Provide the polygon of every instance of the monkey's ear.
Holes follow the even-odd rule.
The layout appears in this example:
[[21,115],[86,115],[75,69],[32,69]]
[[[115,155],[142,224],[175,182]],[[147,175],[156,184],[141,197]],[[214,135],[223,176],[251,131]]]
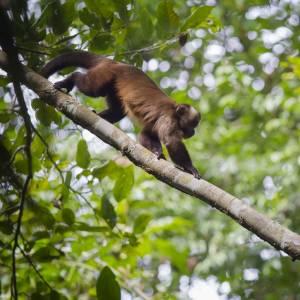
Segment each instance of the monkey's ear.
[[176,115],[180,116],[184,114],[186,111],[187,113],[188,107],[188,106],[184,104],[179,104],[178,106],[177,104],[176,111]]

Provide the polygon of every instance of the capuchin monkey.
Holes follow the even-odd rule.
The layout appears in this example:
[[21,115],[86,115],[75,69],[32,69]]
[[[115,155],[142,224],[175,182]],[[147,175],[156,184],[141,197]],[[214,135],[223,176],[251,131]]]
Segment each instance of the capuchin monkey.
[[106,98],[107,108],[97,115],[114,124],[119,121],[126,115],[133,120],[137,120],[143,127],[139,139],[140,143],[159,157],[164,159],[161,142],[165,145],[173,162],[187,172],[192,174],[197,178],[201,177],[193,165],[187,150],[181,139],[192,137],[200,120],[200,113],[188,104],[177,104],[165,94],[161,90],[145,73],[133,66],[123,63],[114,61],[110,59],[84,51],[77,51],[63,54],[53,59],[43,67],[40,73],[46,78],[58,71],[69,66],[79,67],[87,69],[87,73],[74,72],[63,80],[55,83],[55,88],[69,92],[75,86],[84,94],[91,97],[97,97],[102,96]]

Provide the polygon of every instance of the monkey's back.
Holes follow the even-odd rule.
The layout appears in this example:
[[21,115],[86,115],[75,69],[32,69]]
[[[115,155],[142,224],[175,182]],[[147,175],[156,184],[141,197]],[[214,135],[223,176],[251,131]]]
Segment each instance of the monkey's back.
[[115,90],[123,105],[125,111],[130,118],[136,119],[143,124],[154,124],[161,115],[162,114],[172,113],[174,110],[175,104],[144,72],[132,66],[121,63],[117,63],[114,68],[116,72],[115,77]]

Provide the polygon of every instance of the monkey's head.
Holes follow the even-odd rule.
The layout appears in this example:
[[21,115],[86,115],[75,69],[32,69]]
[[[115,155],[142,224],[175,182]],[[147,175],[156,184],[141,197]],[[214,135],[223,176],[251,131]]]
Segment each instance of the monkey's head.
[[183,138],[188,138],[192,137],[195,133],[195,129],[199,123],[201,119],[201,115],[200,114],[196,109],[189,105],[185,104],[178,104],[176,108],[176,114],[178,121],[179,126],[183,133]]

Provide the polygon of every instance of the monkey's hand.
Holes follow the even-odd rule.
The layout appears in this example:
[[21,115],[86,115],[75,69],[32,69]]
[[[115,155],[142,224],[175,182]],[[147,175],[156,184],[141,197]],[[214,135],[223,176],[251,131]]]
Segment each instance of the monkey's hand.
[[54,87],[58,90],[64,93],[68,94],[70,90],[69,90],[65,87],[64,87],[62,83],[63,83],[63,81],[59,81],[59,82],[54,83]]
[[72,87],[68,85],[68,83],[64,80],[60,81],[59,81],[55,83],[54,82],[54,87],[62,92],[66,93],[67,95],[72,89]]
[[192,166],[188,168],[184,168],[185,171],[192,174],[195,178],[200,179],[201,179],[201,175],[199,173],[197,169]]
[[171,141],[167,144],[166,145],[167,149],[172,160],[178,167],[182,169],[186,172],[192,174],[195,178],[200,179],[201,177],[199,173],[195,167],[193,165],[188,152],[185,146],[181,141],[182,140],[171,139]]

